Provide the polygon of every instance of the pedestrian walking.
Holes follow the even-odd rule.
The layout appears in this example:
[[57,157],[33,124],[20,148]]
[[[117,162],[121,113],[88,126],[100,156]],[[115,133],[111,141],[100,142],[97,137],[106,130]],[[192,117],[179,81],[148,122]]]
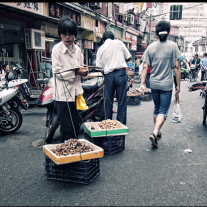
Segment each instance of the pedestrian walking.
[[139,72],[140,60],[137,58],[135,58],[135,72]]
[[146,79],[148,66],[152,67],[151,68],[150,85],[154,106],[153,121],[154,119],[154,130],[149,138],[153,147],[157,148],[158,146],[157,139],[161,139],[161,134],[160,130],[166,120],[171,101],[173,86],[172,69],[174,69],[176,77],[177,83],[176,93],[178,94],[180,91],[180,75],[181,77],[179,61],[181,57],[177,44],[171,41],[167,40],[167,36],[169,35],[170,29],[170,23],[166,21],[159,21],[156,27],[156,35],[158,36],[158,40],[149,45],[144,54],[143,63],[143,69],[141,79],[140,93],[144,94],[145,86],[145,81]]
[[[77,110],[75,101],[77,96],[81,95],[83,92],[81,85],[81,76],[87,76],[88,72],[88,67],[84,67],[83,62],[83,58],[80,47],[74,44],[75,37],[77,36],[78,28],[76,22],[68,17],[64,17],[59,20],[58,26],[58,35],[60,35],[62,41],[58,43],[53,47],[52,52],[52,68],[53,74],[55,81],[53,94],[53,98],[57,107],[57,113],[60,121],[61,143],[71,138],[77,138],[79,133],[80,123],[81,120]],[[67,70],[71,68],[80,68],[77,70]],[[57,74],[57,72],[61,72]]]
[[103,68],[105,81],[104,96],[104,105],[103,109],[102,118],[104,120],[108,119],[112,119],[112,112],[114,97],[114,93],[116,92],[117,99],[118,103],[117,120],[126,125],[127,101],[127,75],[126,70],[127,66],[126,62],[131,61],[131,55],[129,51],[121,40],[114,40],[114,34],[110,31],[106,31],[103,35],[102,39],[104,43],[99,49],[97,53],[96,66]]
[[201,68],[201,81],[205,80],[204,79],[204,76],[206,79],[205,75],[207,70],[205,69],[207,65],[207,53],[205,53],[204,52],[203,57],[200,62]]
[[[185,64],[185,66],[189,72],[190,74],[191,70],[190,67],[186,60],[184,56],[181,55],[181,58],[179,61],[180,68],[181,68],[183,63]],[[174,69],[173,70],[173,76],[175,88],[176,91],[177,85],[177,81]],[[185,81],[185,77],[184,75],[184,79]],[[181,54],[181,52],[179,53]]]
[[206,66],[207,68],[207,53],[205,53],[204,52],[203,57],[200,62],[201,70],[201,81],[203,81],[207,70]]

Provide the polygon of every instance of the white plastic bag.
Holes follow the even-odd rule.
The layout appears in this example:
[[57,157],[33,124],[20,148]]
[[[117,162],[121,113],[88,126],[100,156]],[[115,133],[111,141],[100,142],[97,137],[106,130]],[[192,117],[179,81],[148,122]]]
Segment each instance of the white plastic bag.
[[181,109],[179,102],[179,98],[177,94],[177,98],[175,100],[173,108],[172,119],[173,123],[181,123],[182,118],[182,114]]

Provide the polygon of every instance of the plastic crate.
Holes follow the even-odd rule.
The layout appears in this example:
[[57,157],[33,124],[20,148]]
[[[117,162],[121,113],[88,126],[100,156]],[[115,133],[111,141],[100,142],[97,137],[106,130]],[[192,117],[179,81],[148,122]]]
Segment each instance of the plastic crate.
[[139,105],[140,103],[140,96],[127,96],[127,105]]
[[121,151],[125,149],[125,135],[110,136],[102,137],[95,137],[93,138],[89,136],[85,131],[84,133],[85,139],[86,139],[92,142],[103,149],[105,154],[112,154]]
[[85,161],[81,161],[67,164],[58,165],[53,162],[50,158],[46,156],[45,159],[46,160],[45,167],[46,172],[47,176],[47,179],[55,180],[72,182],[75,183],[88,184],[92,182],[100,173],[100,171],[99,158]]
[[141,101],[148,101],[152,100],[152,94],[150,93],[145,94],[140,96]]

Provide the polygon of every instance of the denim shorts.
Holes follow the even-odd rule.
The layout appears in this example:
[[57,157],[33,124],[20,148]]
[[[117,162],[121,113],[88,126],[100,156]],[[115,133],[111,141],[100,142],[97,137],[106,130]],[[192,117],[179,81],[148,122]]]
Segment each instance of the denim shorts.
[[156,118],[159,115],[163,115],[165,118],[166,120],[168,112],[171,102],[172,94],[172,90],[168,91],[159,90],[155,89],[151,89],[152,96],[154,103],[154,114],[153,114]]

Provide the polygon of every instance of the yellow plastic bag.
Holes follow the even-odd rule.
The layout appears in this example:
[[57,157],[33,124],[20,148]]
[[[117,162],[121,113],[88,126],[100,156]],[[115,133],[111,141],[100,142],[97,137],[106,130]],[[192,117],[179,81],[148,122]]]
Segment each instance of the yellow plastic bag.
[[85,100],[83,96],[83,94],[82,94],[77,97],[76,98],[76,106],[77,110],[84,110],[88,109],[88,105],[87,107]]

